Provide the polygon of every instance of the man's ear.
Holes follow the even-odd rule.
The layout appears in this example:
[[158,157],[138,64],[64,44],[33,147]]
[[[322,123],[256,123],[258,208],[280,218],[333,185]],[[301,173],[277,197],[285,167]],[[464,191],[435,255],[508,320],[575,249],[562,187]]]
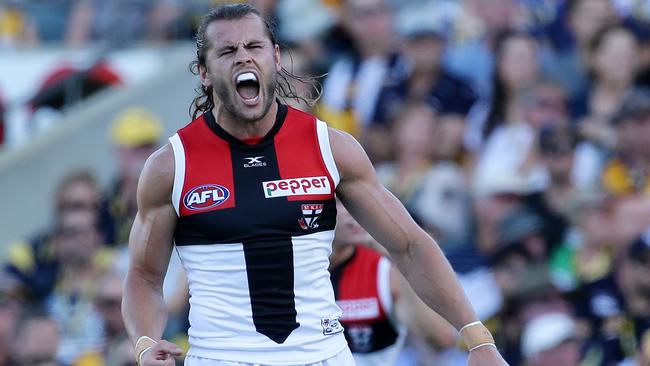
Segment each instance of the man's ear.
[[282,68],[279,45],[276,44],[275,47],[275,53],[276,71],[279,72],[280,72]]
[[207,88],[212,86],[212,82],[210,78],[209,78],[207,74],[208,72],[206,67],[204,66],[199,65],[198,68],[200,80],[202,85]]

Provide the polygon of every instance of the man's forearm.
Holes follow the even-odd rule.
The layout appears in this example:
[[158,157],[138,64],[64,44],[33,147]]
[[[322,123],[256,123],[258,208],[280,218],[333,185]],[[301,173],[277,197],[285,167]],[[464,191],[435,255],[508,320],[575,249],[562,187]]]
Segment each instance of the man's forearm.
[[164,330],[167,320],[168,312],[162,294],[162,289],[138,274],[137,271],[129,270],[125,280],[124,294],[122,306],[122,312],[128,334],[134,344],[142,336],[147,336],[156,340],[160,339]]
[[391,253],[397,266],[422,300],[435,311],[446,319],[457,329],[476,320],[476,316],[449,263],[436,243],[431,239],[423,235],[423,238],[407,246],[405,250],[398,253]]

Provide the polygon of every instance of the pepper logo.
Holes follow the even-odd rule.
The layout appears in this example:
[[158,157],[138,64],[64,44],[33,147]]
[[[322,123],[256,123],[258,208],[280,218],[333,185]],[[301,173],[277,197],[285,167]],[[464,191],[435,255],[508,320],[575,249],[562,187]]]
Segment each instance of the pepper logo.
[[324,176],[314,177],[296,178],[262,182],[262,185],[264,192],[266,198],[272,198],[290,196],[331,194],[332,192],[328,178]]
[[227,188],[220,185],[211,184],[207,184],[195,187],[186,193],[183,200],[185,207],[191,210],[203,210],[212,208],[220,205],[226,201],[231,194]]

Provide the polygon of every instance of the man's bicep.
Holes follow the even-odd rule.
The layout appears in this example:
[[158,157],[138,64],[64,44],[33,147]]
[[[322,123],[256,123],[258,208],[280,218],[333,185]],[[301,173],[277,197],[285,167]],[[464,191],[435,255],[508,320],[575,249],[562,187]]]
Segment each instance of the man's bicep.
[[138,204],[138,211],[129,237],[130,269],[137,272],[148,280],[161,285],[167,268],[173,245],[173,235],[176,225],[177,217],[171,201],[171,190],[173,183],[173,166],[170,174],[170,166],[169,156],[171,152],[164,148],[149,158],[143,170],[138,186],[137,198]]
[[330,135],[333,153],[341,178],[337,191],[337,195],[356,220],[378,241],[390,251],[402,251],[407,243],[413,242],[414,235],[425,235],[415,223],[399,200],[382,185],[378,180],[371,163],[361,146],[350,136],[334,130]]

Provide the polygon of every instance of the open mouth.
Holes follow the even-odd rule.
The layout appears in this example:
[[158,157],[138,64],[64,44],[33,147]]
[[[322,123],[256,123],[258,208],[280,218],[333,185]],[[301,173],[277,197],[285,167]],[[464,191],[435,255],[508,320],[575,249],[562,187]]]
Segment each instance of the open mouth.
[[236,78],[236,90],[238,94],[246,104],[254,104],[258,101],[259,97],[260,86],[256,75],[252,72],[245,72],[240,74]]

